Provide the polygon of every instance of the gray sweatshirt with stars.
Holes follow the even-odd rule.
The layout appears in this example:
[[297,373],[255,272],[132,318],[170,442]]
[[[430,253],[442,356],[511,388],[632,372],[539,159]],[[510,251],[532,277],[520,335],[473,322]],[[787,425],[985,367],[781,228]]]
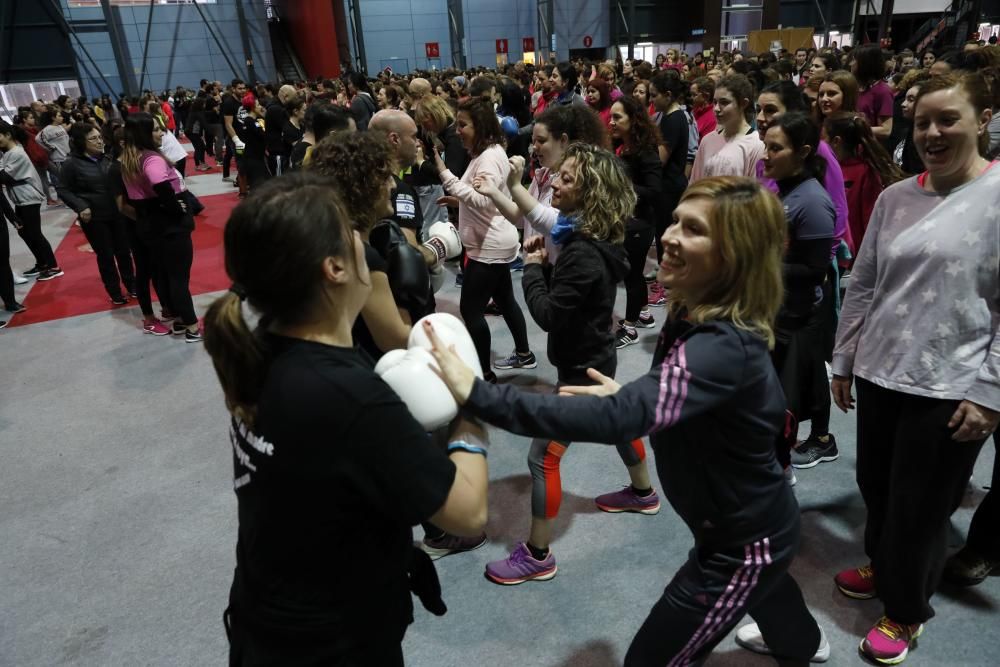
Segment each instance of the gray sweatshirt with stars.
[[857,257],[843,305],[832,363],[834,374],[846,376],[853,374],[882,387],[905,393],[950,400],[968,400],[994,410],[1000,410],[1000,339],[997,335],[1000,318],[1000,164],[974,180],[944,195],[923,189],[913,177],[887,188],[877,200],[864,240]]

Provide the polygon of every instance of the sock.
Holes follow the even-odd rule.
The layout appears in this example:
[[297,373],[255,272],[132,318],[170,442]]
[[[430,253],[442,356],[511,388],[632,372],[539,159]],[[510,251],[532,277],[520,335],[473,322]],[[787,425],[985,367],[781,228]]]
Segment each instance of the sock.
[[809,439],[811,440],[815,440],[823,444],[829,444],[830,440],[830,435],[828,434],[822,435],[810,434]]
[[633,492],[640,497],[646,497],[650,496],[653,492],[652,488],[641,489],[634,486],[635,485],[630,485]]
[[547,548],[541,549],[530,544],[531,543],[526,543],[526,545],[533,558],[540,561],[545,559],[549,553],[549,549]]

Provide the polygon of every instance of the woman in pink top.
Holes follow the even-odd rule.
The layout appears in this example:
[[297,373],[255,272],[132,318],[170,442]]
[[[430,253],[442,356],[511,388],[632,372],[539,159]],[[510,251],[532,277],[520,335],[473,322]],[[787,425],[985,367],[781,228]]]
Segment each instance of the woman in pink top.
[[162,271],[164,293],[158,292],[162,305],[166,305],[174,320],[171,333],[184,336],[187,342],[196,343],[202,340],[199,320],[195,312],[189,285],[193,254],[191,234],[194,228],[194,221],[182,197],[183,187],[179,174],[174,167],[159,151],[163,131],[148,113],[129,114],[124,127],[125,146],[120,159],[122,176],[129,202],[136,210],[136,233],[141,242],[149,248],[155,263],[154,270]]
[[610,123],[612,99],[611,100],[608,84],[600,78],[593,78],[588,83],[585,92],[585,99],[589,107],[597,112],[607,128]]
[[881,48],[876,44],[868,44],[858,48],[855,52],[851,68],[860,85],[861,92],[858,97],[857,110],[865,116],[876,139],[883,141],[887,140],[892,131],[894,104],[892,91],[884,80],[885,72],[885,59]]
[[720,176],[754,176],[756,165],[763,155],[764,145],[757,133],[752,130],[747,120],[747,111],[752,103],[753,88],[746,76],[739,74],[734,74],[720,79],[714,94],[714,109],[719,128],[702,139],[697,152],[689,181],[693,183],[702,178]]
[[460,104],[456,119],[457,132],[472,159],[460,179],[448,169],[436,150],[435,161],[443,186],[450,196],[441,198],[440,205],[458,206],[460,235],[465,249],[464,276],[460,300],[460,311],[474,343],[487,380],[496,381],[496,376],[490,369],[491,334],[484,314],[491,298],[499,308],[515,342],[515,349],[509,357],[497,361],[493,366],[499,370],[536,368],[537,362],[530,348],[523,314],[514,296],[509,264],[517,258],[520,248],[517,230],[497,209],[491,198],[476,191],[472,185],[477,181],[492,183],[506,196],[510,197],[506,182],[510,167],[507,155],[503,147],[504,137],[491,104],[477,97]]

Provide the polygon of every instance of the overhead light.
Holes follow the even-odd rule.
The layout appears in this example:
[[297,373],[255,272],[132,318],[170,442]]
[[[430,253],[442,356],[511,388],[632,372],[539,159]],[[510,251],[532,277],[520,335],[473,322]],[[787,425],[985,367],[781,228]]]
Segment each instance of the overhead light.
[[649,46],[653,46],[653,42],[638,42],[637,41],[636,46],[642,46],[644,47]]

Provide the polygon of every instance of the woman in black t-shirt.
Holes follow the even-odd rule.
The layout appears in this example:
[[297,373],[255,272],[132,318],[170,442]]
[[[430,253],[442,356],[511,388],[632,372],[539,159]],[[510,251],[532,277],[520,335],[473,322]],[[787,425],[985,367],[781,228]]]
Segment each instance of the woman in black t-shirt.
[[[485,523],[487,471],[483,430],[471,422],[457,421],[447,453],[433,445],[395,393],[373,371],[369,361],[354,348],[350,328],[370,295],[371,281],[360,242],[330,181],[306,172],[267,182],[234,210],[224,231],[225,265],[234,287],[213,303],[206,316],[206,341],[232,417],[230,435],[239,518],[235,573],[225,620],[230,643],[230,665],[282,664],[403,665],[401,641],[412,619],[411,589],[434,613],[445,613],[432,563],[413,546],[411,526],[427,518],[455,533],[477,534]],[[262,319],[252,330],[243,314],[243,299]]]

